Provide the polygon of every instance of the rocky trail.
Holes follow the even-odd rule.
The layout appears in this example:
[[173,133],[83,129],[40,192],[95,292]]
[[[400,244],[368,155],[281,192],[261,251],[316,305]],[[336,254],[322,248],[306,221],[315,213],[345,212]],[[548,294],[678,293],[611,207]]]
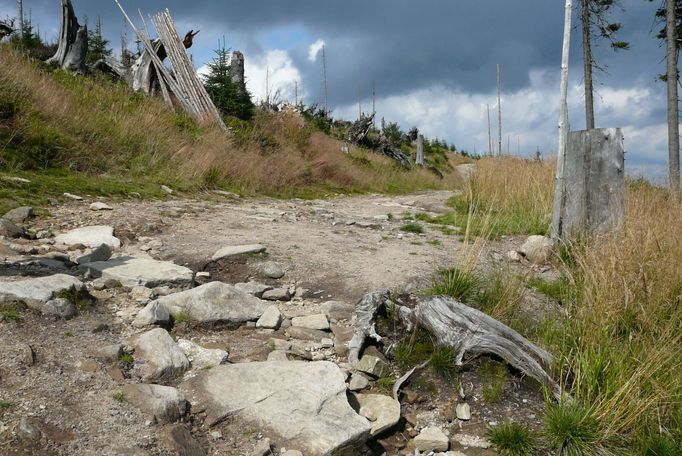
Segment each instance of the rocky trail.
[[[373,195],[310,201],[298,200],[242,199],[233,195],[213,193],[191,199],[169,197],[166,201],[107,201],[85,197],[49,207],[50,215],[36,218],[28,208],[15,209],[1,219],[0,318],[0,455],[100,455],[133,456],[187,455],[306,456],[346,454],[386,455],[494,455],[486,430],[511,418],[538,428],[543,407],[543,391],[532,381],[510,371],[493,402],[485,390],[492,387],[480,359],[466,364],[457,379],[445,380],[426,370],[405,385],[397,402],[391,397],[389,380],[403,373],[390,354],[402,337],[388,320],[378,327],[384,343],[366,348],[358,365],[348,364],[348,342],[352,335],[355,304],[367,292],[390,288],[397,295],[408,296],[429,287],[436,269],[452,266],[462,249],[461,236],[445,234],[434,226],[424,226],[424,234],[401,231],[406,213],[444,213],[451,192],[433,192],[393,197]],[[520,245],[521,239],[507,238],[487,246],[481,260],[490,267],[517,268],[521,274],[553,272],[509,259],[502,253]]]

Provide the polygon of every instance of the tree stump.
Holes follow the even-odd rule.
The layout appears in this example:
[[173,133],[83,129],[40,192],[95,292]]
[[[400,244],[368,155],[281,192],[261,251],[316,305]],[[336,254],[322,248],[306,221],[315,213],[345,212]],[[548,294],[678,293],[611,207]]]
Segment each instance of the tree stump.
[[70,0],[61,0],[62,10],[62,19],[58,44],[58,48],[55,55],[46,61],[47,63],[66,70],[70,70],[83,75],[86,71],[85,61],[88,47],[88,37],[87,26],[81,26],[79,23]]

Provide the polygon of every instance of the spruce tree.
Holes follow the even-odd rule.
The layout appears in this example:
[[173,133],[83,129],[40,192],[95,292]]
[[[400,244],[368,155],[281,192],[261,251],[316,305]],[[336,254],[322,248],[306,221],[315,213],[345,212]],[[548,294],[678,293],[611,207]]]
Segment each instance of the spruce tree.
[[103,38],[101,27],[101,21],[99,17],[97,19],[95,30],[88,30],[88,49],[86,57],[86,64],[91,65],[100,60],[111,55],[113,51],[108,47],[109,41]]
[[251,96],[245,86],[241,86],[235,83],[230,76],[230,50],[223,45],[215,51],[216,55],[212,62],[208,64],[209,70],[208,74],[204,77],[204,85],[209,95],[217,108],[223,115],[228,116],[236,117],[243,120],[247,120],[253,117],[255,107],[251,99]]

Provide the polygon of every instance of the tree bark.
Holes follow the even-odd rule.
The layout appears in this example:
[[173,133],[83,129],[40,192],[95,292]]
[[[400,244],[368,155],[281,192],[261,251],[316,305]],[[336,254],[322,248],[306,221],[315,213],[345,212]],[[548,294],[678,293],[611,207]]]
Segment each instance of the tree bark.
[[585,100],[586,118],[586,129],[590,130],[595,128],[594,106],[593,95],[593,59],[591,47],[591,23],[590,0],[581,0],[582,30],[583,55],[584,67]]
[[669,167],[669,177],[671,190],[676,197],[680,197],[680,151],[679,128],[678,81],[678,58],[676,20],[676,0],[666,0],[666,30],[667,52],[667,109],[668,131]]
[[48,64],[55,65],[63,69],[69,69],[77,73],[84,74],[86,70],[85,60],[88,46],[88,39],[87,26],[80,26],[70,0],[62,0],[62,18],[57,51],[53,57],[47,60]]

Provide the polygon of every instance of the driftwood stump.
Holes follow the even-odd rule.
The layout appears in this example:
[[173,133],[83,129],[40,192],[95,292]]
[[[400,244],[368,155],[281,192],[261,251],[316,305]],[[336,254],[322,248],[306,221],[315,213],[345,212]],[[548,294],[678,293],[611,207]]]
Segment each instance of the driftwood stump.
[[88,47],[88,37],[87,26],[81,26],[79,23],[70,0],[61,0],[62,17],[58,44],[58,48],[55,55],[46,62],[60,68],[73,71],[77,73],[84,74],[86,71],[85,61]]
[[[435,337],[437,344],[454,348],[457,354],[455,362],[462,366],[465,356],[496,355],[516,369],[552,389],[552,393],[557,400],[570,399],[563,393],[561,388],[546,371],[553,363],[553,357],[549,352],[535,345],[512,329],[484,313],[456,301],[450,297],[437,296],[419,299],[417,305],[413,309],[403,306],[396,306],[397,317],[402,320],[408,331],[417,326],[423,328]],[[367,337],[380,341],[381,337],[375,332],[375,318],[379,309],[390,302],[390,295],[388,291],[378,291],[364,296],[356,306],[356,311],[353,337],[349,343],[349,361],[352,365],[358,362],[359,355]],[[398,385],[407,379],[402,377]],[[406,376],[411,375],[412,370]]]

